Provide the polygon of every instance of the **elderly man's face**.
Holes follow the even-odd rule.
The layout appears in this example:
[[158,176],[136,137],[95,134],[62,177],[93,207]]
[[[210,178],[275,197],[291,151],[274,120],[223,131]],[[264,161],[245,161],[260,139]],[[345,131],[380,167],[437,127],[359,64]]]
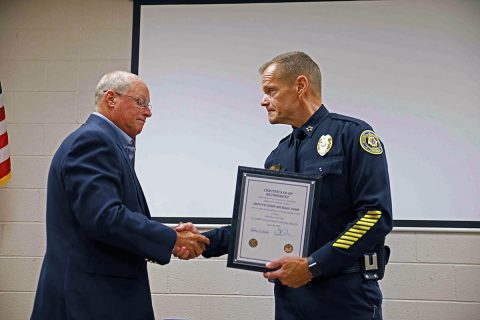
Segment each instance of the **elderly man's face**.
[[148,105],[150,100],[149,91],[144,82],[139,80],[135,80],[126,92],[115,93],[114,106],[110,113],[112,122],[113,122],[121,129],[133,138],[141,132],[145,123],[147,118],[151,116],[152,112],[149,108],[143,106]]

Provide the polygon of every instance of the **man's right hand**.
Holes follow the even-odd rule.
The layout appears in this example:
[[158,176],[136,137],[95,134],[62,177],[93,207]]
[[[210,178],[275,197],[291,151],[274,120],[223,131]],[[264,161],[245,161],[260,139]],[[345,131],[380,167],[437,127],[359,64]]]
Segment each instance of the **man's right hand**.
[[210,242],[208,238],[200,234],[193,224],[189,223],[181,224],[176,227],[177,239],[173,253],[177,258],[188,260],[199,256],[204,251],[206,246],[210,244]]

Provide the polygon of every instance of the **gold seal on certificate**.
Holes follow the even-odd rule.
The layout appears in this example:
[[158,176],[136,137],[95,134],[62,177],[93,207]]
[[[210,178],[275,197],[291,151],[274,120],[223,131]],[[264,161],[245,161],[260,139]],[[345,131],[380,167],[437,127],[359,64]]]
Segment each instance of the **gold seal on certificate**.
[[286,255],[306,257],[309,251],[311,229],[315,224],[310,223],[318,205],[321,180],[320,176],[312,177],[294,173],[243,167],[239,167],[238,171],[232,223],[232,228],[227,266],[231,267],[256,271],[267,271],[265,264]]
[[255,239],[250,239],[249,242],[250,247],[254,248],[258,245],[258,241]]
[[284,251],[287,253],[291,253],[293,250],[293,246],[290,244],[286,244],[284,247]]

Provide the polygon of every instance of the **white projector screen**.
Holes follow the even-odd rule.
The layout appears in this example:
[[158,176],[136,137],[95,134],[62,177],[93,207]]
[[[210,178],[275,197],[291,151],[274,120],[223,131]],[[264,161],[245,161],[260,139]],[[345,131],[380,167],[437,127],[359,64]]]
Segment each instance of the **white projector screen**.
[[480,221],[480,105],[480,1],[454,0],[414,1],[335,1],[284,3],[254,3],[185,5],[151,1],[135,1],[132,67],[149,85],[153,112],[137,142],[136,170],[145,192],[152,215],[167,223],[187,219],[205,223],[227,222],[232,215],[237,169],[239,165],[263,168],[264,159],[291,130],[287,125],[269,125],[265,110],[260,106],[261,92],[259,66],[278,54],[289,51],[305,51],[320,65],[323,79],[323,102],[330,111],[357,117],[370,123],[385,144],[389,165],[395,221],[407,221],[407,226],[445,226],[480,227]]

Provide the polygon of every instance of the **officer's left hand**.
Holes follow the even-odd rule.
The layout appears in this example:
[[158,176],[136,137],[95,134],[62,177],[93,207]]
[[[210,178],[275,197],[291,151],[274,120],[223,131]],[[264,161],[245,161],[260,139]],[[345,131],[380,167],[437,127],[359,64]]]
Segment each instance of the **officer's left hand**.
[[264,273],[264,277],[270,280],[279,279],[282,284],[294,288],[298,288],[306,284],[312,279],[312,275],[309,270],[308,265],[307,258],[298,257],[290,256],[285,256],[285,257],[272,261],[266,264],[266,267],[270,269],[279,269],[277,270]]

